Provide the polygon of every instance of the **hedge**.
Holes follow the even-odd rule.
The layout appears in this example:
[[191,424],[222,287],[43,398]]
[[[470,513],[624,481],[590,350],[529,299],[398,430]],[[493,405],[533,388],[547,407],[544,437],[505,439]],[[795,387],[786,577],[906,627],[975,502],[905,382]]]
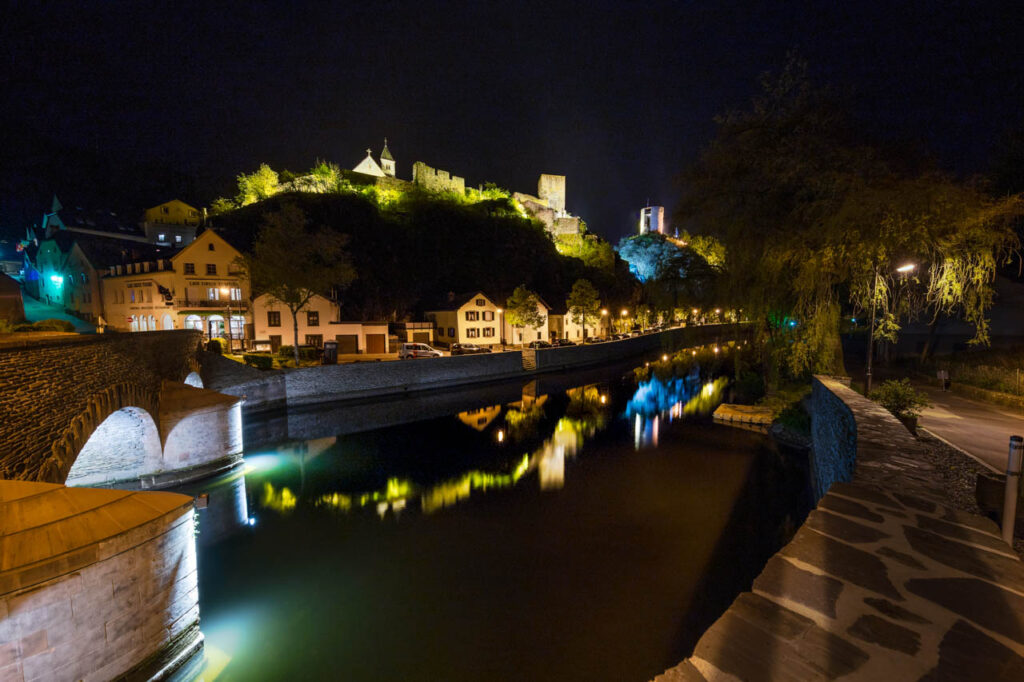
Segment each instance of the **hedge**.
[[262,370],[268,370],[273,369],[273,358],[270,354],[250,353],[244,353],[243,358],[245,364]]

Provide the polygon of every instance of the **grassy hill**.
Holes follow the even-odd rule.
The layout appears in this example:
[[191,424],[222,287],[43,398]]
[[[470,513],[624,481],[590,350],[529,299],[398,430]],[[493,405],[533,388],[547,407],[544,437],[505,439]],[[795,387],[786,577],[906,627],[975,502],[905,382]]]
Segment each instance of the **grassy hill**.
[[346,234],[358,278],[342,296],[342,317],[346,319],[399,319],[418,312],[450,291],[482,290],[501,304],[520,283],[539,293],[552,307],[561,308],[574,281],[587,277],[601,292],[603,300],[614,306],[629,300],[635,281],[623,262],[617,259],[611,269],[588,268],[581,260],[560,255],[540,223],[521,216],[507,201],[497,200],[466,204],[424,193],[408,192],[386,207],[361,194],[337,194],[287,193],[215,217],[213,226],[240,249],[246,249],[260,229],[265,214],[278,210],[285,201],[303,209],[312,225],[326,227]]

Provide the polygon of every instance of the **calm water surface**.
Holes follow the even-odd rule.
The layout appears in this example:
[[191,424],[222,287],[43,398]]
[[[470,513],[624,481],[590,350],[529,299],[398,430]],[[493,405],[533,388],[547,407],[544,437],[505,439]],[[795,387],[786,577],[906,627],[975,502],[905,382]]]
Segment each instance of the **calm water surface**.
[[646,680],[688,655],[698,636],[751,580],[804,512],[804,482],[798,466],[776,452],[764,435],[713,424],[694,414],[719,399],[714,386],[696,376],[634,383],[618,368],[370,405],[330,406],[254,419],[247,426],[246,472],[204,482],[186,491],[208,494],[208,507],[199,511],[200,603],[206,652],[179,679],[232,680]]

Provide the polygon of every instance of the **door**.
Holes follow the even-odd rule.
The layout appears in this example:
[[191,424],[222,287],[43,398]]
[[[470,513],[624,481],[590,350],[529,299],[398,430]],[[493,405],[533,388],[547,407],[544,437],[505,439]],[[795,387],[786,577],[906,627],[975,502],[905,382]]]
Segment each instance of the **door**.
[[366,339],[367,353],[379,354],[383,354],[387,352],[386,343],[386,334],[367,334]]
[[430,336],[431,336],[430,332],[414,332],[413,337],[413,341],[419,343],[425,343],[429,344],[431,340]]
[[271,353],[277,354],[282,344],[282,339],[281,335],[270,335],[269,337],[271,348]]
[[354,354],[358,353],[358,335],[349,335],[337,335],[336,340],[338,344],[337,350],[338,354]]

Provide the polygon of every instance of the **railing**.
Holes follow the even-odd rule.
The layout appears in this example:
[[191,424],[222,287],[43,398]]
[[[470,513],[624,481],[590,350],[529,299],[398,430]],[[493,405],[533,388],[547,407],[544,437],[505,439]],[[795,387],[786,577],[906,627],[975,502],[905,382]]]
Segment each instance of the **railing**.
[[232,301],[220,300],[198,299],[194,300],[190,299],[177,298],[174,302],[177,307],[188,308],[211,308],[227,310],[229,307],[234,311],[244,311],[248,309],[247,304],[243,301]]

